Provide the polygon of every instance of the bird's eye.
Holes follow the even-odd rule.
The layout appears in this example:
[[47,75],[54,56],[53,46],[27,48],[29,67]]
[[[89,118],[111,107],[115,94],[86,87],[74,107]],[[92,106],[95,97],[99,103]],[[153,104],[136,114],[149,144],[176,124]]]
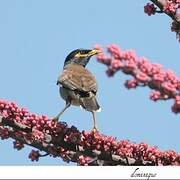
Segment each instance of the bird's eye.
[[84,51],[80,51],[80,54],[87,54],[89,52],[86,50],[82,50]]
[[89,50],[84,50],[79,52],[82,54],[88,54],[89,52]]

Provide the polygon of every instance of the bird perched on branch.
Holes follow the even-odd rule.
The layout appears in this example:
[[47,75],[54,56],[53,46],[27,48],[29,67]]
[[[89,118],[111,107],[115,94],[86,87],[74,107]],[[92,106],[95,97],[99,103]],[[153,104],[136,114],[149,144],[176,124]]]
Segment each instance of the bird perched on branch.
[[58,77],[57,84],[60,88],[59,90],[61,97],[65,100],[66,104],[64,108],[62,110],[54,119],[58,120],[65,110],[70,107],[70,105],[80,106],[86,110],[91,112],[93,116],[93,131],[97,131],[96,122],[96,111],[100,110],[100,107],[96,99],[97,87],[97,83],[95,78],[90,71],[89,71],[85,68],[89,61],[92,56],[97,54],[101,52],[99,50],[79,49],[78,49],[73,51],[66,57],[62,74]]

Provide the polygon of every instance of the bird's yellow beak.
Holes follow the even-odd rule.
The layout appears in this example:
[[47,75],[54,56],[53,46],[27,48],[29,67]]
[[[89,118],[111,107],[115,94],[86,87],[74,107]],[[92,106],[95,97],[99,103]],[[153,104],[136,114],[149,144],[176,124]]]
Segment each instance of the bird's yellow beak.
[[92,50],[86,54],[82,54],[79,52],[74,56],[77,58],[83,58],[90,57],[97,54],[102,52],[102,51],[95,49]]
[[102,51],[95,49],[94,49],[88,53],[88,56],[92,56],[102,52]]

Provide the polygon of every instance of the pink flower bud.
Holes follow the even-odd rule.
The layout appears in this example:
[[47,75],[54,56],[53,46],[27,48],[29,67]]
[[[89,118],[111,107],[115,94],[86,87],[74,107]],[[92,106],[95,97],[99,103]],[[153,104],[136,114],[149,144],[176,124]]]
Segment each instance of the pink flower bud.
[[142,72],[140,72],[136,74],[136,78],[139,82],[143,82],[144,83],[149,81],[149,77],[144,73]]
[[125,83],[126,88],[130,89],[131,88],[136,88],[138,84],[136,79],[131,79],[133,80],[127,80]]
[[31,161],[38,161],[39,159],[39,155],[40,157],[39,151],[32,150],[29,155],[29,159],[31,159]]
[[144,12],[150,16],[155,14],[156,10],[156,6],[155,8],[154,4],[147,3],[144,7]]
[[17,140],[13,142],[14,146],[15,149],[20,150],[24,147],[24,144]]
[[150,93],[150,99],[154,101],[156,101],[160,99],[161,99],[161,93],[158,91],[154,91]]

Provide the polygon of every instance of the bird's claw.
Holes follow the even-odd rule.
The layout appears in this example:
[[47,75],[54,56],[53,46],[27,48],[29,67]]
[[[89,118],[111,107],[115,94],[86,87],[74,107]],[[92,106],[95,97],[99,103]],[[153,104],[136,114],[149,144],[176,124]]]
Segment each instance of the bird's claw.
[[58,123],[59,118],[57,117],[55,117],[50,120],[54,122],[54,123]]
[[93,133],[98,133],[98,130],[95,126],[92,130]]

